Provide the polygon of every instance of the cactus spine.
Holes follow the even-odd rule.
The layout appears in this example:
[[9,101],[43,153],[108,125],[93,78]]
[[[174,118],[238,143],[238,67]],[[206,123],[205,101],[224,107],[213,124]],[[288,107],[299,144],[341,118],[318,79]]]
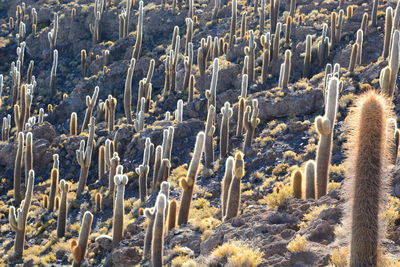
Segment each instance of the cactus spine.
[[114,206],[113,223],[113,236],[112,243],[113,247],[116,247],[120,241],[121,241],[123,236],[124,216],[124,199],[125,185],[127,184],[128,180],[127,176],[119,174],[114,177],[114,182],[117,188],[116,189],[116,194]]
[[239,151],[235,155],[234,172],[234,176],[231,181],[229,188],[226,206],[225,217],[223,217],[224,222],[225,221],[235,217],[238,215],[240,202],[240,197],[241,193],[240,192],[241,180],[245,174],[244,164],[243,153]]
[[197,136],[193,155],[187,174],[186,178],[181,179],[180,183],[183,190],[180,206],[178,218],[178,224],[180,225],[187,224],[189,215],[189,211],[193,193],[194,187],[196,182],[196,178],[198,174],[200,163],[201,158],[203,151],[204,146],[205,136],[204,132],[199,132]]
[[68,205],[67,198],[69,189],[69,185],[65,180],[61,180],[60,182],[61,200],[57,221],[57,237],[61,238],[62,236],[63,238],[65,234],[67,217]]
[[229,121],[233,114],[233,111],[231,107],[229,102],[225,102],[224,106],[225,107],[221,108],[222,118],[220,133],[220,158],[224,158],[229,152]]
[[85,257],[86,252],[88,244],[89,238],[90,233],[93,220],[93,216],[91,212],[87,211],[86,211],[84,215],[82,220],[80,232],[79,235],[78,240],[77,242],[74,238],[71,242],[71,253],[73,257],[73,267],[79,267]]
[[351,180],[350,198],[351,214],[350,266],[377,266],[379,238],[379,222],[380,204],[385,196],[384,189],[385,184],[383,174],[384,170],[387,166],[386,153],[388,152],[386,143],[387,125],[387,120],[389,116],[387,101],[383,96],[377,95],[374,91],[370,91],[359,97],[353,110],[349,118],[351,133],[349,139],[349,145],[352,149],[348,150],[348,176]]
[[9,210],[9,222],[12,228],[16,233],[14,245],[14,255],[16,259],[21,259],[23,254],[24,249],[25,237],[26,223],[29,210],[33,193],[34,182],[34,178],[35,174],[33,170],[30,170],[29,173],[28,184],[27,182],[25,197],[23,201],[21,202],[21,206],[16,210],[15,206],[11,206]]
[[153,267],[163,267],[163,256],[164,234],[164,223],[165,219],[164,218],[167,200],[164,194],[159,194],[155,206],[156,210],[155,211],[155,216],[152,237],[151,262]]
[[332,147],[332,139],[334,126],[336,118],[338,97],[339,91],[339,81],[335,76],[329,80],[328,87],[327,97],[325,109],[325,113],[324,117],[318,116],[315,121],[316,128],[320,136],[317,152],[316,159],[316,200],[323,196],[326,195],[329,176],[329,168],[331,159]]

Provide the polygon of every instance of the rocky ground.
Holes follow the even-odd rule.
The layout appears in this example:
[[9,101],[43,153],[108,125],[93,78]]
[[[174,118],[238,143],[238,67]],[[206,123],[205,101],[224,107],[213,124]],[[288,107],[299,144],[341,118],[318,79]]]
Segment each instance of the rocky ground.
[[[33,73],[38,81],[32,104],[32,114],[37,116],[40,108],[45,109],[44,123],[32,125],[35,180],[34,195],[27,223],[25,250],[22,263],[12,260],[14,233],[8,223],[8,211],[13,202],[13,174],[17,143],[16,127],[11,130],[9,141],[0,141],[0,249],[4,256],[0,258],[0,266],[62,266],[72,264],[68,241],[78,236],[82,217],[85,211],[93,211],[94,218],[86,260],[81,266],[149,266],[149,260],[142,260],[143,241],[147,224],[139,209],[153,206],[156,198],[154,193],[142,206],[139,200],[138,178],[134,170],[141,164],[145,140],[148,136],[155,145],[161,144],[164,129],[171,125],[176,128],[171,163],[171,198],[179,200],[181,193],[178,180],[186,175],[197,133],[204,130],[208,102],[203,93],[210,86],[212,67],[209,60],[206,75],[200,76],[195,60],[193,72],[196,79],[196,92],[194,101],[186,105],[187,91],[174,91],[166,98],[161,97],[164,84],[165,55],[170,46],[174,25],[179,27],[184,48],[188,3],[179,2],[175,12],[170,2],[164,9],[158,1],[145,1],[144,8],[143,43],[133,78],[133,102],[135,111],[139,81],[145,76],[151,59],[155,60],[152,107],[146,117],[144,130],[137,132],[126,122],[123,104],[125,79],[136,36],[138,2],[133,3],[128,36],[119,40],[118,17],[126,2],[110,0],[101,21],[99,42],[93,43],[89,25],[94,19],[94,0],[25,0],[26,14],[34,7],[38,13],[37,34],[32,33],[30,19],[27,23],[25,62],[21,72],[23,78],[32,59],[35,63]],[[306,34],[312,34],[315,42],[321,34],[323,22],[330,25],[330,13],[339,10],[339,1],[324,1],[298,0],[289,44],[281,44],[280,59],[271,66],[271,74],[266,84],[254,83],[249,84],[248,100],[258,99],[261,123],[257,127],[252,151],[245,156],[246,175],[242,180],[242,193],[240,215],[223,223],[220,208],[221,181],[224,171],[225,160],[217,160],[212,170],[202,169],[197,182],[188,225],[171,231],[165,237],[164,263],[170,266],[313,266],[346,266],[348,232],[343,225],[345,202],[343,196],[344,167],[345,119],[355,96],[371,88],[379,89],[379,72],[388,63],[381,57],[384,37],[385,8],[397,4],[392,1],[380,1],[377,27],[368,26],[368,34],[364,37],[362,63],[351,76],[348,71],[351,49],[364,12],[371,13],[372,1],[345,1],[343,8],[354,7],[352,16],[344,20],[341,41],[331,52],[328,62],[340,64],[343,89],[340,93],[337,121],[334,132],[329,191],[327,195],[317,200],[296,199],[285,193],[292,171],[315,157],[318,138],[314,125],[314,118],[324,112],[323,84],[325,67],[313,62],[310,78],[302,78]],[[109,132],[105,121],[96,121],[96,142],[85,195],[75,201],[75,193],[80,167],[76,160],[76,154],[80,141],[87,139],[87,132],[74,136],[69,135],[69,119],[72,112],[77,112],[79,129],[84,117],[86,95],[92,95],[95,86],[100,86],[99,99],[104,100],[111,94],[117,99],[115,131]],[[129,179],[125,193],[125,228],[123,240],[112,250],[110,240],[104,236],[112,233],[112,208],[105,202],[102,211],[95,211],[94,197],[96,193],[105,194],[108,181],[98,181],[98,149],[108,139],[114,139],[125,172]],[[244,54],[243,49],[249,42],[238,38],[234,52],[228,57],[224,55],[220,57],[220,69],[217,88],[217,114],[227,100],[235,107],[231,121],[231,152],[241,148],[242,140],[235,137],[237,104],[240,91]],[[1,116],[12,115],[10,64],[16,59],[17,40],[15,30],[9,28],[9,17],[15,17],[15,9],[22,1],[0,1],[0,73],[4,75],[4,90],[2,95]],[[387,225],[382,244],[382,266],[399,266],[400,244],[399,188],[400,168],[391,165],[386,176],[393,179],[382,218]],[[67,233],[64,238],[56,238],[57,212],[50,213],[43,206],[42,199],[49,191],[49,177],[55,152],[60,156],[60,178],[71,182]],[[223,37],[229,32],[231,17],[230,1],[221,8],[217,21],[212,21],[213,1],[196,0],[194,5],[197,18],[194,28],[193,44],[196,52],[201,39],[209,35]],[[53,28],[53,12],[59,13],[59,28],[56,46],[59,56],[55,95],[49,89],[52,55],[48,40],[48,32]],[[256,72],[259,77],[261,70],[261,59],[257,16],[253,12],[252,2],[238,1],[238,13],[248,12],[247,29],[253,29],[257,37]],[[277,88],[279,69],[285,49],[291,49],[293,56],[289,87],[284,89]],[[233,243],[246,256],[255,260],[235,265],[219,247]],[[184,99],[183,122],[164,121],[165,111],[173,112],[179,99]],[[82,77],[80,53],[84,48],[91,58],[87,77]],[[289,1],[281,1],[279,21],[284,22],[289,10]],[[184,65],[182,55],[177,67],[177,83],[183,83]],[[104,71],[103,50],[109,50],[110,56]],[[396,95],[394,109],[397,114],[400,100]],[[268,15],[265,29],[269,30],[270,20]],[[218,129],[214,140],[218,145],[219,133]],[[215,155],[219,155],[219,148],[216,144]],[[71,19],[72,8],[77,14]],[[278,186],[283,188],[279,193],[275,193]],[[97,116],[99,111],[95,108],[93,115]],[[217,126],[222,119],[218,114]]]

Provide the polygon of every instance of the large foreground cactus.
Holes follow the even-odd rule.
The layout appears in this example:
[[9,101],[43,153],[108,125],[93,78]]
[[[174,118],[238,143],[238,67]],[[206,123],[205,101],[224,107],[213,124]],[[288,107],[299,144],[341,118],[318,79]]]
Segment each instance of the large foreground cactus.
[[385,195],[383,191],[385,183],[383,174],[388,162],[386,155],[388,146],[386,145],[387,125],[387,120],[389,116],[387,101],[383,96],[376,94],[373,90],[359,97],[354,108],[349,116],[349,125],[351,130],[348,141],[348,157],[347,162],[348,168],[348,179],[351,184],[349,188],[351,228],[350,257],[350,266],[378,266],[379,224],[380,203]]

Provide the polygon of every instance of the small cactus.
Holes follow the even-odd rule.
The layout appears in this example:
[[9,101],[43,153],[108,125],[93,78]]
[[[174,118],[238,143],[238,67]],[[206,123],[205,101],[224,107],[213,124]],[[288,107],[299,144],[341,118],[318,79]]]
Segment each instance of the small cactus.
[[315,163],[313,160],[309,160],[306,164],[304,173],[305,177],[304,182],[305,186],[304,187],[304,195],[305,199],[315,199]]
[[55,199],[57,195],[58,191],[58,184],[59,174],[58,169],[53,168],[51,171],[51,182],[49,198],[49,204],[48,209],[51,213],[52,212],[54,211],[55,203]]
[[292,177],[292,184],[293,196],[296,198],[301,199],[302,197],[302,172],[298,169],[294,171]]

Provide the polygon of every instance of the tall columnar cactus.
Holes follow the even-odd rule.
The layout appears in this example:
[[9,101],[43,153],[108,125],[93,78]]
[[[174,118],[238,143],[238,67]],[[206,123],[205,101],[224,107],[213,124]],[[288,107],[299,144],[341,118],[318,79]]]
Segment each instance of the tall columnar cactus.
[[24,133],[19,131],[18,136],[18,146],[15,158],[14,171],[14,197],[15,205],[17,206],[20,204],[21,200],[21,177],[23,162],[23,158],[24,138]]
[[127,76],[125,81],[124,94],[124,106],[125,116],[127,120],[127,123],[132,124],[132,112],[131,108],[132,102],[132,80],[136,62],[135,58],[132,58],[127,72]]
[[338,98],[339,92],[339,82],[338,78],[334,77],[329,80],[326,104],[325,109],[325,114],[323,117],[319,116],[315,119],[316,129],[320,136],[317,152],[316,159],[316,200],[323,196],[327,194],[327,190],[329,175],[329,168],[331,159],[332,147],[332,141],[334,126],[336,118]]
[[312,57],[312,35],[307,35],[306,40],[306,45],[305,52],[304,63],[303,76],[305,77],[309,77],[310,73]]
[[389,51],[390,46],[393,22],[393,10],[390,6],[386,8],[386,14],[384,36],[384,40],[382,56],[383,58],[387,58]]
[[205,165],[207,168],[211,168],[213,163],[214,163],[214,136],[215,128],[214,124],[215,116],[215,107],[212,105],[210,105],[208,111],[207,119],[206,123],[205,132],[205,148],[204,146],[205,154]]
[[161,183],[164,181],[167,181],[169,176],[171,165],[170,161],[167,159],[162,159],[160,165],[157,176],[157,180],[155,186],[154,185],[155,191],[158,191]]
[[229,135],[229,121],[233,114],[233,111],[231,107],[229,102],[225,102],[224,106],[225,107],[221,108],[222,117],[220,133],[220,158],[222,158],[226,157],[229,152],[229,140],[230,142]]
[[78,241],[75,239],[72,240],[70,245],[71,253],[73,257],[73,267],[77,267],[81,266],[82,261],[84,260],[88,244],[89,238],[90,233],[93,220],[93,215],[90,211],[86,211],[83,217],[79,234]]
[[237,0],[232,0],[231,15],[230,33],[229,36],[229,48],[232,49],[234,44],[234,41],[236,37],[236,33],[237,15]]
[[292,18],[294,17],[296,9],[296,0],[290,0],[290,8],[289,13]]
[[377,24],[377,14],[379,2],[379,0],[374,0],[373,5],[371,17],[371,25],[375,27]]
[[205,139],[205,135],[204,132],[199,132],[197,136],[193,156],[187,173],[187,177],[180,180],[180,184],[183,190],[178,217],[178,224],[180,225],[187,224],[189,216],[189,211],[193,193],[194,188],[200,165],[201,158],[203,151]]
[[117,99],[113,97],[110,95],[108,95],[108,97],[105,102],[105,103],[107,110],[107,119],[108,131],[111,132],[114,130],[115,114],[116,107],[117,103]]
[[285,37],[285,41],[286,45],[290,45],[290,38],[292,23],[293,20],[291,16],[287,16],[286,18],[286,22]]
[[192,73],[192,75],[190,75],[188,89],[188,103],[191,103],[193,101],[194,95],[195,77]]
[[240,97],[241,97],[245,99],[247,97],[248,81],[248,76],[249,75],[245,74],[242,76],[241,91]]
[[294,171],[292,175],[292,184],[293,196],[296,198],[301,199],[302,197],[302,172],[298,169]]
[[169,126],[167,130],[164,130],[164,137],[162,145],[163,149],[162,150],[163,153],[162,156],[163,159],[167,159],[171,161],[171,157],[173,144],[174,134],[174,128],[173,126]]
[[68,206],[68,201],[67,196],[68,198],[69,184],[65,180],[61,180],[60,183],[61,200],[57,221],[57,237],[60,238],[65,236],[67,218]]
[[362,53],[363,41],[363,37],[364,35],[362,30],[360,28],[357,32],[356,37],[356,43],[358,44],[358,48],[356,56],[356,63],[357,65],[361,65],[362,61]]
[[247,32],[247,13],[245,10],[242,14],[241,22],[240,35],[240,39],[242,39],[242,41],[245,37]]
[[243,132],[244,122],[245,109],[246,107],[245,100],[243,97],[239,97],[238,113],[237,117],[238,119],[237,123],[236,136],[242,136]]
[[33,170],[30,170],[29,175],[28,182],[26,188],[25,196],[24,201],[21,202],[21,206],[16,210],[15,206],[11,206],[9,210],[9,222],[11,227],[16,233],[14,245],[14,255],[16,259],[21,259],[24,251],[25,235],[26,223],[29,210],[33,193],[34,182],[34,178],[35,174]]
[[99,181],[103,180],[104,177],[106,173],[105,148],[105,146],[103,145],[99,147],[98,156],[98,179]]
[[175,111],[175,119],[178,123],[182,123],[183,119],[183,100],[181,99],[180,98],[177,102],[177,109]]
[[28,132],[26,135],[25,141],[26,143],[24,151],[24,157],[25,179],[25,185],[26,187],[29,175],[29,172],[32,168],[33,170],[33,144],[32,146],[33,140],[33,136],[31,132]]
[[143,1],[140,1],[139,4],[139,11],[137,27],[136,34],[136,39],[132,54],[132,58],[133,58],[137,61],[139,58],[140,51],[142,43],[143,29],[143,20],[144,14],[143,5]]
[[76,193],[76,197],[78,200],[85,188],[92,156],[95,130],[95,121],[94,117],[92,117],[89,126],[89,135],[86,146],[85,148],[85,142],[83,139],[80,144],[80,148],[76,151],[77,161],[81,167],[79,180],[78,187]]
[[261,41],[261,46],[263,47],[262,56],[262,67],[261,80],[262,84],[265,84],[268,77],[268,70],[270,62],[271,46],[271,36],[269,32],[266,34],[261,36],[260,43]]
[[155,152],[154,160],[153,173],[152,191],[152,192],[156,192],[158,173],[161,165],[162,157],[162,145],[161,147],[160,145],[156,147]]
[[224,221],[228,220],[237,216],[239,211],[240,199],[241,195],[240,191],[241,179],[245,176],[244,160],[243,158],[244,156],[242,152],[238,151],[235,155],[234,172],[234,176],[231,181],[229,188],[226,206],[225,216],[223,218]]
[[336,12],[332,12],[331,15],[331,45],[333,49],[339,42],[340,44],[341,36],[341,30],[343,22],[344,15],[344,11],[341,9],[339,12],[339,17],[338,14]]
[[318,42],[318,59],[321,67],[325,66],[326,63],[329,56],[329,37],[327,37],[328,26],[327,24],[323,24],[322,33],[322,35],[319,41]]
[[185,21],[187,27],[186,28],[185,48],[185,55],[187,56],[189,52],[189,43],[192,43],[193,35],[193,23],[194,23],[192,19],[190,18],[186,18]]
[[349,63],[349,67],[348,69],[350,74],[353,74],[356,64],[356,59],[358,52],[358,46],[359,46],[356,42],[354,45],[353,43],[351,54]]
[[124,218],[124,201],[125,185],[126,185],[128,181],[128,177],[125,175],[116,175],[114,178],[114,182],[116,186],[116,194],[114,206],[113,223],[113,238],[112,243],[113,247],[117,246],[120,241],[121,241],[123,236]]
[[315,162],[314,160],[311,160],[307,161],[304,172],[305,179],[304,180],[304,195],[305,199],[315,199]]
[[249,44],[248,46],[244,48],[245,56],[246,54],[249,58],[247,69],[248,78],[249,82],[253,82],[255,78],[255,71],[254,73],[255,65],[255,52],[257,45],[254,39],[254,34],[252,30],[250,30],[249,33]]
[[151,247],[154,224],[155,216],[156,215],[155,208],[147,208],[145,209],[144,210],[144,214],[148,221],[146,233],[144,241],[143,257],[144,259],[149,257],[151,252]]
[[7,116],[3,117],[2,130],[1,134],[2,140],[3,141],[8,141],[9,139],[9,135],[11,127],[11,115],[8,114]]
[[399,53],[400,47],[400,31],[396,30],[395,30],[392,36],[392,40],[389,59],[388,64],[390,68],[390,75],[388,87],[389,89],[388,96],[392,99],[396,89],[397,75],[398,75],[399,63],[400,51]]
[[84,121],[82,125],[81,132],[82,132],[87,128],[89,123],[92,116],[93,109],[96,104],[99,92],[99,88],[100,87],[96,86],[93,94],[92,97],[88,96],[86,96],[86,103],[87,109],[86,109]]
[[234,158],[231,156],[227,158],[225,166],[225,171],[221,186],[221,201],[222,217],[224,217],[226,213],[226,205],[228,197],[229,188],[234,174],[233,170],[234,162]]
[[70,121],[70,135],[77,135],[78,133],[78,129],[77,114],[76,112],[72,112],[71,114]]
[[87,75],[89,63],[88,62],[87,53],[85,49],[81,50],[81,71],[82,77],[86,77]]
[[[188,54],[184,61],[185,74],[184,77],[183,86],[183,90],[186,91],[189,89],[190,79],[192,70],[193,62],[193,44],[194,43],[190,42],[188,44]],[[189,97],[188,97],[189,99],[192,92],[189,92]]]
[[349,117],[349,126],[351,130],[348,141],[348,147],[353,148],[348,150],[347,158],[349,183],[351,181],[349,194],[351,233],[349,266],[377,266],[380,224],[379,223],[379,215],[381,211],[381,207],[382,199],[387,195],[384,191],[385,185],[384,171],[387,167],[388,162],[386,156],[388,146],[386,144],[387,124],[387,120],[390,115],[389,106],[387,103],[387,99],[373,91],[370,91],[359,97]]
[[279,14],[279,10],[280,0],[270,0],[270,16],[271,32],[275,31],[276,27],[277,27],[277,23]]
[[59,174],[58,169],[53,168],[51,171],[51,183],[49,197],[49,204],[48,209],[51,213],[52,212],[54,211],[55,203],[55,199],[57,195],[58,191],[58,186]]
[[137,169],[136,167],[136,172],[139,176],[139,190],[140,200],[142,203],[146,200],[147,194],[147,180],[149,169],[149,165],[140,165]]
[[117,152],[114,152],[110,160],[109,180],[109,197],[110,195],[112,200],[113,200],[115,193],[115,189],[114,176],[116,175],[117,171],[117,166],[119,165],[120,161],[120,159]]
[[264,31],[265,23],[265,0],[261,0],[261,5],[258,9],[256,6],[258,3],[258,1],[255,1],[255,6],[254,10],[255,12],[258,11],[259,19],[259,29],[260,35],[262,35]]
[[95,212],[100,212],[102,211],[103,201],[102,194],[99,192],[98,191],[95,195]]
[[252,107],[248,106],[247,105],[246,110],[244,114],[244,126],[246,130],[246,133],[244,143],[244,150],[246,151],[251,148],[251,144],[254,137],[256,126],[260,123],[260,119],[258,117],[259,114],[258,101],[257,99],[253,99],[252,103]]
[[281,70],[283,70],[283,72],[281,72],[280,79],[279,78],[280,83],[279,83],[278,87],[283,88],[287,88],[288,86],[289,79],[291,70],[291,60],[292,54],[291,50],[286,50],[285,53],[285,60],[281,67]]
[[166,198],[166,204],[164,216],[165,224],[167,223],[167,220],[169,216],[169,207],[170,189],[170,183],[166,181],[164,181],[161,183],[160,190],[159,194],[164,194],[164,195]]
[[397,127],[397,123],[396,119],[392,118],[389,118],[387,124],[388,124],[387,128],[388,128],[387,134],[388,140],[388,147],[389,145],[388,152],[389,162],[394,165],[396,164],[399,146],[399,135],[400,133]]
[[271,35],[272,43],[271,58],[274,62],[275,61],[278,59],[279,53],[280,41],[280,37],[282,25],[281,23],[277,23],[276,26],[275,32],[273,36],[274,36],[273,39]]
[[167,222],[167,231],[169,231],[175,228],[176,228],[176,221],[177,209],[178,209],[177,205],[178,205],[176,200],[174,199],[172,199],[169,203],[168,219]]
[[165,218],[164,220],[167,199],[164,194],[159,194],[156,201],[155,208],[155,216],[152,236],[151,259],[151,263],[153,267],[163,267],[163,259],[164,237],[164,226]]
[[55,95],[56,91],[55,88],[56,78],[58,62],[58,51],[56,48],[53,52],[53,62],[50,75],[50,90],[52,95]]
[[206,96],[208,100],[208,107],[212,105],[215,107],[216,107],[217,86],[218,79],[219,65],[219,59],[217,58],[215,58],[213,62],[212,78],[211,79],[210,89],[208,90],[206,90]]

